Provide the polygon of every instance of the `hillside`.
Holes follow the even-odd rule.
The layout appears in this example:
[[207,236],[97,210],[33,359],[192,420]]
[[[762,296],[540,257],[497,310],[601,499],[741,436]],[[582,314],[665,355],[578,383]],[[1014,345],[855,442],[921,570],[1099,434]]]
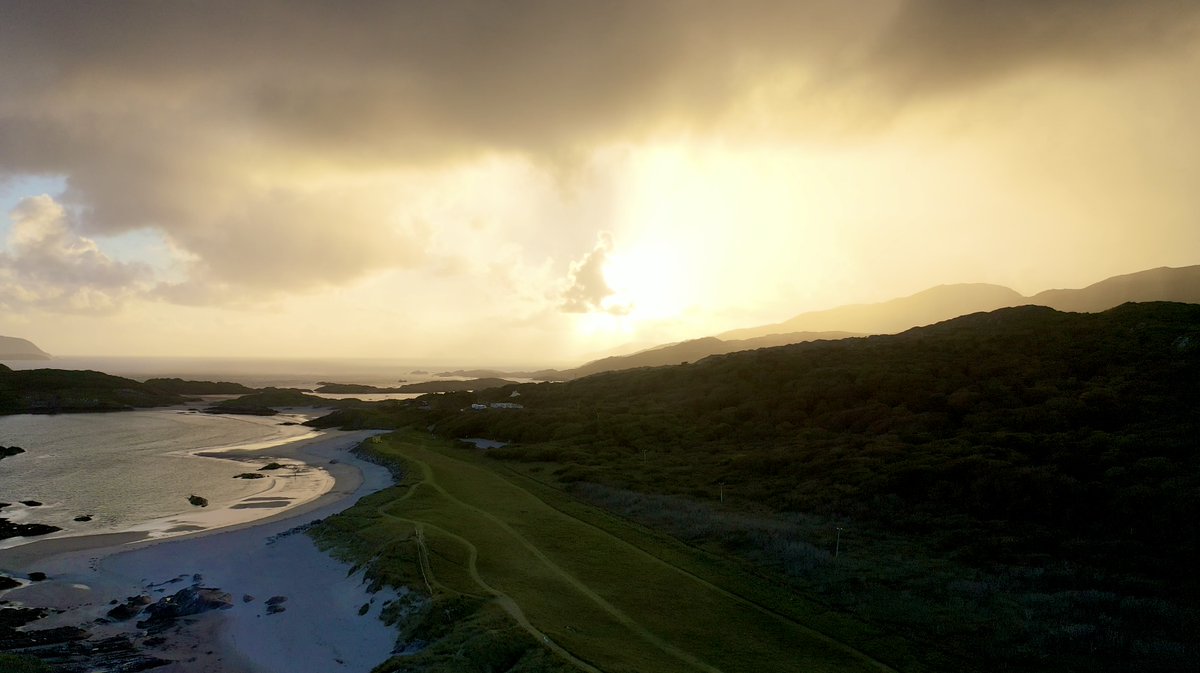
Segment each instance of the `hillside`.
[[[510,386],[474,394],[455,393],[377,408],[368,416],[346,411],[328,420],[349,423],[357,420],[434,428],[445,438],[484,437],[513,443],[487,453],[518,471],[648,526],[740,560],[794,590],[883,628],[905,634],[984,670],[1185,670],[1197,653],[1194,635],[1200,608],[1200,584],[1192,566],[1200,548],[1200,455],[1194,450],[1200,418],[1200,305],[1176,303],[1127,304],[1101,313],[1065,313],[1031,305],[975,314],[894,335],[818,342],[727,354],[688,365],[607,373],[558,384]],[[469,403],[501,400],[519,390],[523,411],[462,413]],[[834,529],[849,531],[837,544],[854,546],[851,558],[833,563]]]
[[35,413],[61,413],[128,410],[134,408],[157,407],[183,403],[182,397],[133,380],[92,371],[81,371],[46,369],[15,371],[0,368],[0,414]]
[[0,336],[0,360],[50,360],[51,356],[26,339],[4,336]]
[[145,381],[146,385],[163,391],[179,395],[243,395],[255,392],[255,390],[240,383],[186,380],[178,378],[152,378]]
[[748,339],[733,340],[710,337],[663,345],[628,355],[612,356],[593,361],[576,368],[564,370],[550,370],[528,373],[524,376],[532,379],[548,381],[567,381],[598,373],[646,367],[654,367],[691,362],[713,355],[819,340],[833,340],[863,335],[850,332],[831,331],[827,332],[799,332],[767,335]]

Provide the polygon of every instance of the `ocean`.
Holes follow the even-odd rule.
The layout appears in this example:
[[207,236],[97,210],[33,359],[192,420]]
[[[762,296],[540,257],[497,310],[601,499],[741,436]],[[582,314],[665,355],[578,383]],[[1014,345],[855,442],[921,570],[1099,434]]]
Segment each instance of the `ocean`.
[[[15,523],[45,523],[65,529],[51,537],[132,530],[156,520],[197,512],[187,499],[192,493],[208,498],[210,511],[262,493],[273,479],[237,480],[234,475],[256,469],[261,461],[250,463],[189,455],[197,451],[265,448],[317,435],[308,427],[281,423],[304,421],[307,417],[292,415],[265,417],[223,416],[191,412],[183,408],[106,413],[0,416],[0,446],[22,446],[27,452],[0,460],[0,501],[11,504],[0,510],[0,515]],[[41,538],[0,539],[1,549]],[[75,522],[75,516],[92,516],[90,522]],[[25,506],[21,500],[41,502],[40,506]],[[328,475],[314,475],[310,469],[306,479]]]
[[[262,492],[270,479],[242,480],[232,476],[257,468],[229,460],[191,456],[191,452],[268,446],[301,439],[312,432],[306,427],[280,423],[307,419],[290,415],[259,417],[210,415],[178,408],[97,414],[22,415],[0,416],[0,446],[22,446],[28,452],[0,461],[0,502],[11,503],[0,510],[0,516],[16,523],[46,523],[64,529],[47,537],[0,539],[0,550],[38,539],[139,529],[165,532],[164,520],[199,513],[186,499],[192,493],[209,499],[209,512]],[[99,371],[140,381],[150,378],[178,378],[213,381],[232,381],[254,388],[272,386],[311,390],[323,382],[351,383],[393,388],[401,383],[444,379],[436,374],[457,367],[414,364],[397,360],[340,359],[320,360],[121,357],[63,357],[45,361],[4,361],[13,369],[49,368]],[[410,398],[417,394],[390,393],[386,394],[323,395],[333,399],[351,397],[367,400]],[[312,470],[305,478],[314,480],[325,474],[323,470]],[[39,501],[41,506],[31,507],[19,503],[23,500]],[[75,516],[92,516],[91,522],[76,522]],[[190,408],[203,408],[206,403],[193,403]]]
[[[410,383],[431,380],[444,380],[437,372],[452,371],[463,368],[456,365],[421,365],[399,360],[361,359],[294,359],[214,358],[62,356],[51,360],[17,361],[3,361],[6,366],[21,370],[43,368],[75,370],[93,370],[141,381],[151,378],[181,378],[195,380],[230,381],[253,387],[289,387],[312,389],[322,382],[352,383],[394,388],[402,382]],[[507,367],[503,370],[524,371],[515,367]],[[530,366],[524,370],[543,368]]]

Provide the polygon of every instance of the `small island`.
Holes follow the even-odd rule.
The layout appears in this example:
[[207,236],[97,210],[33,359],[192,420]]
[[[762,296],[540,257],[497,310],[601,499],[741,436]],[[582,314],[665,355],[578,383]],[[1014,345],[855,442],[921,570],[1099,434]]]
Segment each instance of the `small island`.
[[408,384],[399,387],[395,392],[410,393],[429,393],[475,391],[515,384],[519,382],[500,378],[478,378],[465,380],[430,381],[418,383]]
[[220,382],[187,380],[176,378],[152,378],[145,381],[145,385],[164,392],[179,395],[195,396],[200,395],[243,395],[257,392],[258,389],[248,387],[239,383],[224,381]]
[[319,387],[313,391],[317,393],[332,394],[380,394],[404,392],[401,388],[391,387],[380,387],[369,385],[326,382],[319,382]]

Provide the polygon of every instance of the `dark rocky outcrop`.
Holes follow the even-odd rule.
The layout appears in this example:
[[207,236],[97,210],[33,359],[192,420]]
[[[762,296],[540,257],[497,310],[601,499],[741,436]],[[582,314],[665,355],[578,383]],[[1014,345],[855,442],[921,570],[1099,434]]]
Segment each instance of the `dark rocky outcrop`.
[[245,479],[249,480],[266,478],[264,477],[266,476],[258,473],[240,473],[242,474],[235,475],[234,478],[239,479]]
[[137,622],[138,628],[144,628],[151,632],[160,632],[172,626],[178,618],[220,609],[230,609],[233,605],[233,600],[230,594],[215,588],[197,587],[190,587],[181,590],[170,596],[165,597],[145,608],[144,613],[148,618]]
[[192,494],[188,496],[188,502],[194,506],[201,507],[207,507],[209,503],[207,499],[203,497]]
[[0,446],[0,459],[17,455],[26,452],[23,448],[15,446],[8,447]]
[[20,503],[29,507],[38,507],[43,505],[43,503],[39,501],[33,500],[21,500]]
[[125,602],[120,604],[108,611],[107,616],[111,619],[118,621],[126,621],[138,615],[147,606],[153,602],[151,597],[147,595],[140,595],[127,598]]
[[43,535],[59,531],[61,528],[55,526],[35,523],[25,524],[16,524],[11,522],[6,518],[0,518],[0,539],[5,539],[15,537],[30,537]]
[[93,517],[90,515],[81,515],[74,517],[73,521],[80,522],[87,522],[91,521]]

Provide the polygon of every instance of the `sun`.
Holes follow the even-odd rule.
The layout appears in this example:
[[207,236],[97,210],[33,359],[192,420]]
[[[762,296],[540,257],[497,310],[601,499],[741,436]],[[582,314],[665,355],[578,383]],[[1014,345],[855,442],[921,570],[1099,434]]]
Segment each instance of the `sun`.
[[627,249],[616,248],[609,256],[604,267],[605,280],[613,291],[611,299],[614,307],[624,307],[633,320],[659,320],[668,319],[681,313],[689,299],[687,290],[688,276],[680,250],[667,241],[640,241]]

